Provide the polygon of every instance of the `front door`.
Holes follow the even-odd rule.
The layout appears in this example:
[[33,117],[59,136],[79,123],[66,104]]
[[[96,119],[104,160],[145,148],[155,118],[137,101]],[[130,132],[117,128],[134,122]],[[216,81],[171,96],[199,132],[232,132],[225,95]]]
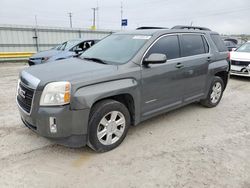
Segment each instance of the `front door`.
[[144,59],[148,57],[153,53],[157,53],[166,54],[167,58],[167,62],[162,64],[150,64],[147,66],[143,66],[142,71],[142,98],[141,102],[142,116],[143,119],[147,117],[147,116],[151,116],[167,109],[182,104],[183,82],[183,72],[184,70],[182,66],[180,66],[180,52],[179,37],[176,35],[168,35],[160,38],[155,42],[145,55]]

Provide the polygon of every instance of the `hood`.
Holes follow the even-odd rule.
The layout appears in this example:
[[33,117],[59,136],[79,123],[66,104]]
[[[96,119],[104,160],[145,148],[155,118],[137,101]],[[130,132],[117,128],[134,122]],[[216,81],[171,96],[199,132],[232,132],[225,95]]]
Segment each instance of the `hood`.
[[71,83],[82,82],[92,82],[95,80],[104,78],[109,76],[116,71],[118,67],[115,65],[100,64],[95,62],[83,60],[78,58],[71,58],[69,59],[61,60],[53,62],[47,64],[43,64],[26,68],[21,74],[21,76],[29,74],[30,75],[40,80],[41,85],[45,85],[47,83],[55,81],[70,81]]
[[62,52],[62,51],[57,50],[53,49],[50,50],[44,51],[42,51],[37,53],[32,56],[31,58],[40,58],[47,57],[51,57],[58,54]]
[[242,61],[250,61],[250,53],[244,52],[240,52],[234,51],[230,53],[231,60]]

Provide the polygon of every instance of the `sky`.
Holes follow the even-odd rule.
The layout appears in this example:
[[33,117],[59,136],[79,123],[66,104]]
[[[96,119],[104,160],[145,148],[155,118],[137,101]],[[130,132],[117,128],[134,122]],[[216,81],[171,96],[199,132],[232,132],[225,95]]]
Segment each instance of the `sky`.
[[250,34],[250,24],[249,20],[250,4],[250,0],[121,0],[106,0],[23,0],[0,0],[0,24],[31,25],[35,25],[35,15],[37,18],[37,23],[39,26],[70,27],[69,17],[68,13],[71,12],[72,14],[73,27],[80,28],[90,28],[93,20],[93,12],[92,8],[98,7],[97,16],[97,29],[117,30],[121,29],[121,3],[123,6],[123,18],[128,20],[128,26],[123,29],[129,30],[141,26],[157,26],[168,27],[170,28],[176,25],[191,25],[207,27],[222,34]]

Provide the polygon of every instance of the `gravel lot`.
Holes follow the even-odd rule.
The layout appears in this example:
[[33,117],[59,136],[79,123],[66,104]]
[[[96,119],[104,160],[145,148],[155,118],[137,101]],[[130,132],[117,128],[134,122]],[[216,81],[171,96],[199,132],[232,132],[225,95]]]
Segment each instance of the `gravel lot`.
[[204,108],[198,104],[193,104],[166,114],[157,117],[131,128],[125,141],[116,149],[108,153],[98,154],[87,148],[77,149],[72,149],[57,145],[37,135],[29,130],[21,123],[15,101],[15,94],[18,72],[26,66],[22,64],[0,64],[0,183],[0,187],[85,187],[89,188],[98,187],[117,187],[121,188],[150,187],[215,187],[250,188],[250,79],[237,78],[235,77],[230,80],[228,87],[219,106],[213,109]]

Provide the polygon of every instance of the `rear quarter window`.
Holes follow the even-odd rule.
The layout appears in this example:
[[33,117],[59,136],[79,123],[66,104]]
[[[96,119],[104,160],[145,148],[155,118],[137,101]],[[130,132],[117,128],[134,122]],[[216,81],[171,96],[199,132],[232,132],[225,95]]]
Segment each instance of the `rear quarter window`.
[[219,52],[226,52],[227,50],[227,49],[224,42],[222,40],[219,34],[212,34],[210,35]]
[[201,35],[188,34],[184,34],[183,36],[182,34],[182,57],[184,57],[196,55],[207,53],[208,49],[208,45],[205,42]]

